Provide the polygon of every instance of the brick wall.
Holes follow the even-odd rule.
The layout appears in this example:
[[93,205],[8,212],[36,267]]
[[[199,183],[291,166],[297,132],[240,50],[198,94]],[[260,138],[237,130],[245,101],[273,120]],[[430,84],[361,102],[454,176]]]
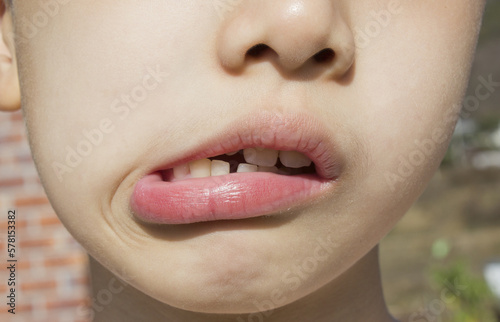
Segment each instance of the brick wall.
[[[87,257],[80,245],[76,242],[61,224],[49,203],[43,190],[32,160],[27,140],[21,113],[0,113],[0,295],[0,321],[30,322],[47,321],[54,322],[87,321],[81,312],[85,312],[85,306],[89,301]],[[7,269],[7,214],[8,210],[16,210],[16,257],[17,261],[16,282],[16,316],[7,312],[8,281],[10,273]]]

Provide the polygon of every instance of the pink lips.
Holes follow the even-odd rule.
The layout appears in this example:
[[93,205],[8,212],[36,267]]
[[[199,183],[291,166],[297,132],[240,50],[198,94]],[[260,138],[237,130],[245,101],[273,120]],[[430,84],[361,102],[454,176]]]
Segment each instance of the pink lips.
[[305,200],[316,195],[325,188],[327,183],[310,175],[290,176],[278,175],[270,173],[237,173],[218,177],[212,177],[186,180],[173,183],[163,182],[159,174],[148,175],[137,184],[132,201],[132,207],[139,218],[146,222],[162,224],[182,224],[206,221],[248,218],[268,214],[288,207],[299,201]]
[[[308,115],[294,114],[286,117],[268,112],[249,117],[234,123],[224,131],[204,142],[191,152],[173,161],[151,167],[143,178],[135,185],[130,204],[135,217],[144,222],[159,224],[184,224],[208,221],[241,219],[271,214],[307,202],[332,190],[341,171],[341,160],[333,144],[329,133],[320,122]],[[294,150],[307,155],[315,164],[317,174],[299,175],[290,176],[259,172],[249,173],[234,173],[218,177],[196,178],[173,182],[164,181],[160,172],[188,162],[256,146],[279,150]]]

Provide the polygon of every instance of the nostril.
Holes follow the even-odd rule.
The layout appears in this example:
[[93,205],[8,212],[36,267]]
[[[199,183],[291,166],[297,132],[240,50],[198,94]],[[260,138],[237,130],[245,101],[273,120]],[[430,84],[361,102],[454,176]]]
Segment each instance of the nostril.
[[254,46],[247,51],[247,55],[251,57],[258,58],[263,56],[266,51],[270,50],[270,47],[264,44],[258,44]]
[[313,58],[316,62],[321,63],[326,63],[330,62],[334,59],[335,55],[335,53],[332,49],[328,48],[322,50],[313,56]]

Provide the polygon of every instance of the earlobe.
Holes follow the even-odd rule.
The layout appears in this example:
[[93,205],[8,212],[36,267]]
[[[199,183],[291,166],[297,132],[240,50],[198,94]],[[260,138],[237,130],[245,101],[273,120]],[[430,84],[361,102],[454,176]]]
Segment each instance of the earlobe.
[[10,10],[6,9],[2,1],[0,0],[0,111],[14,111],[20,109],[20,91],[16,59],[13,38],[12,39],[13,32],[12,20]]

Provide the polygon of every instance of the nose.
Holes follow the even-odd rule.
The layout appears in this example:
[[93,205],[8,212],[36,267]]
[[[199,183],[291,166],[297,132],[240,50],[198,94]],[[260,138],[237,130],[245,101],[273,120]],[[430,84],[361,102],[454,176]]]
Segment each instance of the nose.
[[266,59],[273,60],[283,71],[292,72],[307,66],[320,65],[327,74],[334,77],[339,77],[345,74],[353,63],[355,51],[354,37],[338,7],[338,0],[280,0],[248,1],[244,0],[223,22],[217,45],[217,52],[220,63],[224,68],[234,71],[241,71],[248,64],[256,59]]

